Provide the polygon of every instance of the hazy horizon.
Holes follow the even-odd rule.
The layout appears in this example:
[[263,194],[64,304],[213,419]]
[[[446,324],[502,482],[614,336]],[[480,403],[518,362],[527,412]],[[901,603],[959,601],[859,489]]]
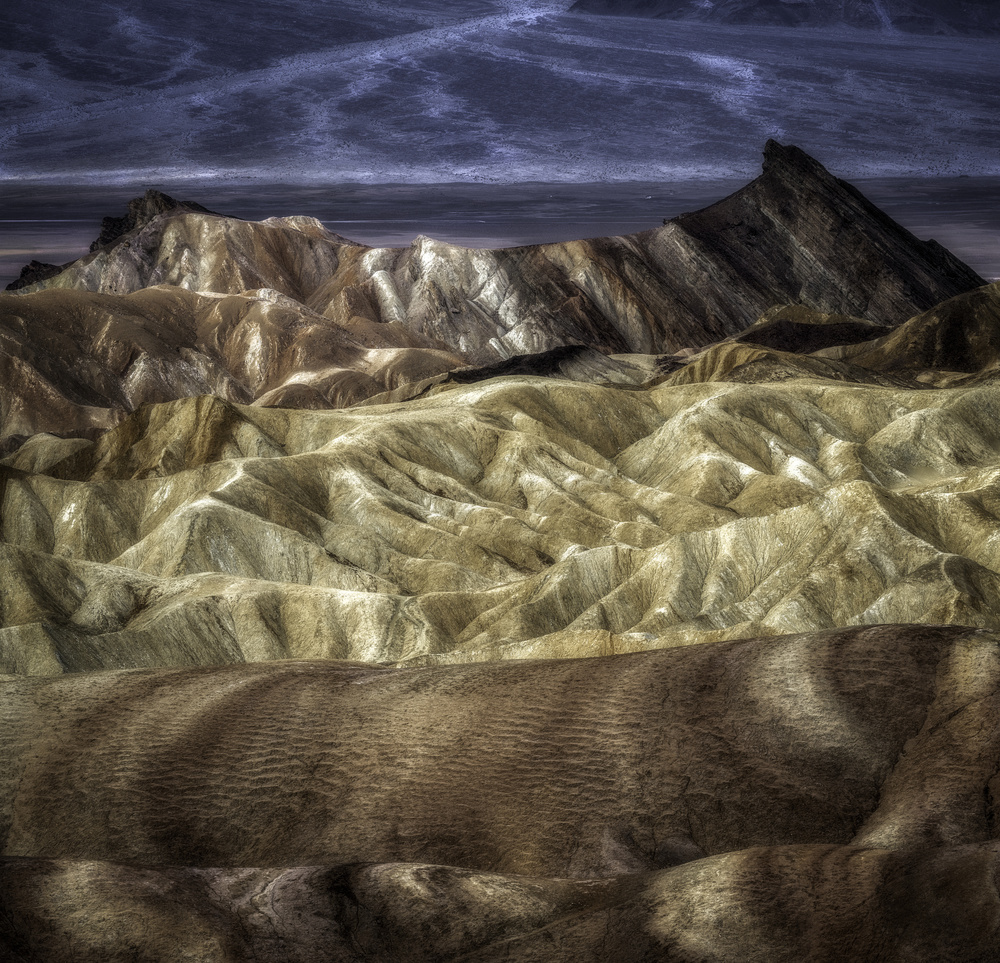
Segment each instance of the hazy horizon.
[[[8,279],[31,257],[62,263],[83,253],[105,216],[120,214],[129,198],[151,187],[245,218],[311,213],[332,229],[370,244],[406,245],[420,232],[470,246],[505,246],[642,230],[682,211],[709,204],[757,176],[767,138],[800,146],[838,176],[864,187],[873,178],[894,182],[876,200],[916,232],[931,232],[959,254],[1000,274],[989,252],[1000,234],[996,210],[1000,168],[1000,61],[995,40],[836,28],[739,27],[570,13],[571,0],[411,0],[392,5],[364,0],[259,0],[250,4],[219,0],[208,8],[188,0],[81,7],[54,0],[17,0],[0,47],[0,273]],[[946,196],[939,200],[906,198],[906,183],[930,179]],[[978,181],[980,200],[952,185],[962,175]]]
[[[128,201],[153,186],[180,200],[190,200],[223,214],[251,220],[298,214],[317,217],[328,229],[371,246],[406,247],[418,234],[469,247],[506,247],[638,232],[659,226],[665,218],[712,204],[746,183],[749,178],[699,181],[569,184],[411,184],[298,186],[285,185],[177,184],[50,186],[28,184],[6,193],[0,215],[0,288],[16,278],[28,260],[62,264],[83,256],[99,231],[103,216],[122,216]],[[912,178],[852,179],[861,192],[920,238],[934,237],[986,278],[1000,277],[1000,178]]]

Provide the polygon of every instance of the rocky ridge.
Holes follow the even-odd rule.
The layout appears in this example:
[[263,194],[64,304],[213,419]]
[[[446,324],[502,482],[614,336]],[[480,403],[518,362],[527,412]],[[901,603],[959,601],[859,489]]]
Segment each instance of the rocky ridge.
[[705,640],[899,620],[997,626],[993,480],[998,471],[997,398],[993,381],[941,391],[867,383],[823,376],[834,364],[734,343],[706,352],[654,389],[632,390],[523,376],[432,388],[419,400],[337,412],[301,412],[240,406],[207,397],[145,407],[94,443],[37,435],[2,463],[5,585],[0,663],[7,671],[43,674],[106,668],[325,657],[408,663],[618,652]]
[[92,437],[143,403],[210,393],[234,402],[312,408],[343,407],[461,367],[483,368],[519,356],[536,355],[576,345],[607,355],[637,355],[638,372],[616,365],[612,380],[642,382],[649,358],[705,346],[743,331],[771,306],[790,303],[893,325],[985,281],[936,243],[919,241],[800,150],[771,142],[767,145],[762,176],[720,203],[639,235],[490,251],[466,249],[420,237],[407,249],[368,249],[332,233],[310,218],[274,218],[255,224],[157,201],[147,220],[57,274],[0,299],[1,365],[0,438],[49,431]]
[[148,197],[90,254],[54,276],[0,298],[0,435],[0,958],[25,963],[194,959],[212,963],[388,960],[1000,961],[997,820],[1000,701],[999,294],[936,244],[917,241],[800,151],[770,143],[761,178],[716,205],[640,235],[485,253],[420,239],[408,250],[367,250],[302,217],[250,223]]

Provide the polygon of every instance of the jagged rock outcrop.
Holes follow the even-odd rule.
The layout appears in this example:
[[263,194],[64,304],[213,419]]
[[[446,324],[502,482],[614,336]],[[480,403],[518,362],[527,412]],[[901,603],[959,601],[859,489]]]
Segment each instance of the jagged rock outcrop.
[[[190,203],[155,213],[151,218],[67,266],[56,278],[22,289],[21,295],[35,290],[56,288],[107,294],[128,294],[161,284],[199,292],[236,294],[244,290],[273,289],[302,303],[336,271],[340,249],[358,246],[326,230],[316,219],[305,217],[270,218],[262,222],[252,222],[196,210]],[[140,209],[144,199],[136,199]]]
[[56,276],[64,270],[67,265],[57,265],[32,260],[20,270],[19,277],[6,286],[5,291],[17,291],[21,289]]
[[577,0],[570,9],[579,12],[659,18],[675,20],[753,26],[827,27],[842,26],[891,32],[899,31],[929,34],[995,35],[999,27],[990,0],[845,0],[698,0]]
[[211,214],[205,207],[193,202],[179,202],[164,193],[154,189],[148,189],[142,197],[133,199],[128,203],[127,214],[123,217],[108,216],[103,219],[99,236],[90,244],[90,253],[110,245],[124,235],[144,226],[161,214],[191,212]]
[[774,305],[793,302],[815,311],[856,316],[875,324],[897,324],[949,297],[982,285],[982,279],[934,242],[920,242],[800,150],[770,141],[761,177],[725,200],[644,234],[493,251],[470,250],[420,237],[406,249],[368,249],[327,231],[309,217],[251,223],[191,209],[154,195],[136,205],[137,226],[54,276],[0,299],[0,366],[0,438],[44,431],[93,437],[140,404],[210,392],[233,401],[307,408],[337,407],[392,393],[409,384],[411,396],[456,367],[486,370],[520,356],[548,357],[581,346],[622,360],[576,366],[582,378],[643,383],[651,373],[650,357],[695,349],[741,333]]
[[[765,148],[763,175],[742,190],[700,212],[681,216],[674,222],[707,259],[739,277],[755,315],[739,328],[744,328],[772,305],[794,302],[828,313],[849,315],[880,323],[900,323],[899,310],[904,304],[922,311],[949,297],[985,283],[938,243],[918,240],[871,203],[852,186],[836,178],[800,149],[770,140]],[[792,296],[781,296],[781,286],[793,278],[798,287]]]

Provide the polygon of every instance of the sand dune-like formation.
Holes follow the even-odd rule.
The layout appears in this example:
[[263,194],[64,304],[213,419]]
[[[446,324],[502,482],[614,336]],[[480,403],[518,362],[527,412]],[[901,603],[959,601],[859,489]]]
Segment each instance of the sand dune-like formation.
[[755,846],[813,843],[901,848],[978,843],[993,837],[990,795],[994,790],[1000,660],[995,634],[954,627],[889,626],[723,643],[600,659],[496,662],[465,666],[387,669],[357,664],[297,661],[206,669],[151,670],[45,679],[4,678],[5,743],[0,814],[3,855],[209,866],[421,861],[515,874],[594,879],[648,870]]
[[999,948],[995,809],[999,663],[996,636],[963,629],[889,626],[694,647],[612,658],[398,670],[297,662],[220,669],[111,673],[55,680],[5,679],[1,883],[6,907],[0,936],[16,959],[127,959],[140,948],[156,960],[180,951],[204,960],[540,959],[829,960],[996,959]]

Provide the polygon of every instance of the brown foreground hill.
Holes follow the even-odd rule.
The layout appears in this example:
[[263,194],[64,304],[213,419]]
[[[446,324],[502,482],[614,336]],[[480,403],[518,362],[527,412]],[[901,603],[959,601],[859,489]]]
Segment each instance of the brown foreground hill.
[[308,961],[385,960],[997,960],[1000,956],[996,798],[1000,667],[996,635],[962,629],[895,626],[696,646],[620,657],[405,670],[304,662],[193,670],[162,670],[6,681],[4,739],[0,936],[11,959],[94,961],[153,959]]
[[917,241],[798,150],[769,144],[762,178],[716,205],[641,235],[482,253],[419,239],[409,250],[368,250],[296,217],[251,224],[151,196],[106,228],[86,258],[0,299],[0,414],[0,897],[0,960],[37,963],[128,961],[841,961],[999,961],[1000,632],[1000,285],[987,285],[936,244]]

